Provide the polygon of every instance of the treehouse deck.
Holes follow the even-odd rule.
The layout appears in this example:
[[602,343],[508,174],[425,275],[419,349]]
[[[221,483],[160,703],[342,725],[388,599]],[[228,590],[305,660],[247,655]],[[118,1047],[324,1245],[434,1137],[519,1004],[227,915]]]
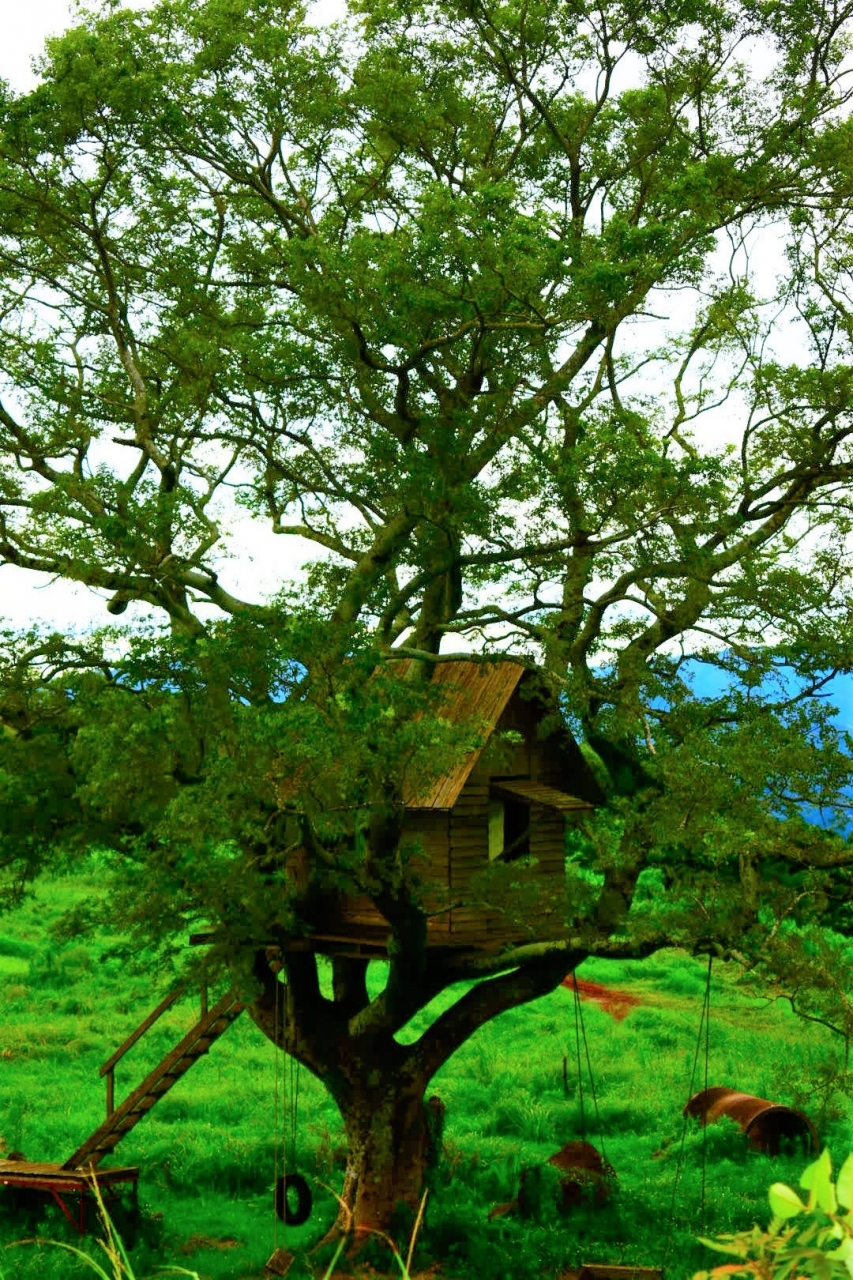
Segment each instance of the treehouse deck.
[[[390,926],[376,922],[382,918],[374,911],[371,917],[366,911],[359,919],[353,919],[352,915],[306,937],[288,939],[283,949],[289,951],[314,951],[330,956],[336,955],[374,959],[386,959]],[[557,923],[552,930],[544,926],[540,915],[535,933],[519,929],[495,931],[490,921],[469,922],[464,930],[450,932],[446,928],[428,927],[427,947],[445,952],[488,954],[496,953],[506,946],[532,941],[561,941],[566,935],[566,927]],[[207,930],[189,935],[190,946],[212,945],[220,936],[216,930]],[[282,945],[269,937],[252,944],[259,948]]]

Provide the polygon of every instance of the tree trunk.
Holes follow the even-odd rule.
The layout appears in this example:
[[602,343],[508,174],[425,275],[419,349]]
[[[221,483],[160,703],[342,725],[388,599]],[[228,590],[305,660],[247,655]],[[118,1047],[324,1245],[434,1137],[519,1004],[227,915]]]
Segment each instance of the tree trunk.
[[[336,963],[333,1001],[320,994],[315,954],[292,950],[280,960],[271,952],[257,952],[255,974],[263,989],[247,1010],[261,1031],[314,1074],[334,1098],[344,1124],[348,1151],[347,1166],[337,1220],[316,1249],[348,1235],[350,1258],[370,1240],[383,1235],[405,1256],[413,1225],[432,1172],[440,1157],[444,1106],[436,1095],[425,1100],[426,1088],[437,1071],[480,1026],[507,1009],[534,1000],[554,989],[583,956],[565,952],[540,958],[518,970],[485,978],[442,1013],[414,1045],[400,1045],[393,1036],[397,1025],[408,1020],[410,1010],[382,1026],[385,991],[369,1002],[365,982],[367,961],[362,959]],[[420,1006],[449,983],[434,977],[429,983],[422,978]],[[284,963],[288,982],[279,984],[276,975]],[[373,1010],[373,1022],[361,1016]]]
[[[291,984],[279,986],[278,999],[270,986],[260,999],[249,1004],[250,1017],[267,1036],[319,1078],[335,1100],[344,1124],[348,1157],[339,1213],[333,1226],[316,1248],[344,1235],[350,1236],[350,1257],[377,1231],[391,1238],[404,1255],[428,1176],[440,1156],[444,1105],[436,1095],[425,1101],[425,1092],[434,1069],[427,1069],[416,1053],[397,1044],[390,1032],[355,1038],[349,1034],[346,1016],[335,1024],[328,1020],[332,1004],[319,998],[306,1028],[291,1016],[299,1002],[295,989],[303,984],[310,987],[312,957],[289,957]],[[349,989],[338,976],[336,993],[340,1007],[350,1013],[360,1005],[357,981]]]
[[410,1230],[419,1209],[429,1173],[440,1156],[443,1105],[435,1095],[424,1102],[425,1079],[387,1078],[377,1087],[357,1090],[341,1107],[349,1153],[341,1204],[334,1231],[352,1233],[351,1253],[360,1247],[371,1233],[381,1232],[391,1237],[404,1255],[409,1238],[397,1238],[402,1228]]

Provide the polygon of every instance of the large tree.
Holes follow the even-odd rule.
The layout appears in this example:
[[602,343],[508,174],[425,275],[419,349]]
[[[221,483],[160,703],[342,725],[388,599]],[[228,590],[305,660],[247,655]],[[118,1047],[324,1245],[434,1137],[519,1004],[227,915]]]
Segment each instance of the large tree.
[[[341,1109],[350,1149],[344,1197],[358,1232],[390,1224],[394,1202],[418,1203],[429,1143],[425,1089],[437,1069],[487,1019],[547,992],[588,956],[640,956],[673,944],[785,969],[780,949],[816,920],[847,930],[851,853],[840,831],[850,759],[820,696],[832,674],[850,667],[847,538],[850,530],[853,138],[843,66],[853,7],[830,0],[681,0],[664,6],[631,0],[355,0],[340,24],[313,29],[300,6],[279,0],[164,0],[142,13],[109,5],[48,45],[39,87],[24,96],[4,91],[0,121],[0,555],[7,564],[88,585],[123,622],[96,636],[6,635],[2,671],[3,860],[7,901],[54,858],[95,841],[114,852],[111,907],[154,965],[178,955],[194,922],[212,925],[217,959],[250,983],[257,1025],[326,1084]],[[496,954],[429,949],[417,862],[399,841],[404,778],[441,772],[479,728],[444,724],[429,685],[444,636],[468,636],[482,662],[509,650],[531,665],[585,747],[608,798],[568,848],[563,940],[530,940]],[[340,888],[368,894],[389,921],[387,986],[371,1001],[364,958],[334,957],[332,997],[322,994],[310,932]],[[269,600],[250,599],[221,551],[234,501],[292,546],[320,549],[305,575]],[[478,981],[411,1046],[394,1037],[437,993],[460,978]],[[284,987],[269,964],[269,941],[279,945]],[[803,820],[807,803],[824,806],[823,826]],[[697,669],[719,673],[716,685],[693,687]]]

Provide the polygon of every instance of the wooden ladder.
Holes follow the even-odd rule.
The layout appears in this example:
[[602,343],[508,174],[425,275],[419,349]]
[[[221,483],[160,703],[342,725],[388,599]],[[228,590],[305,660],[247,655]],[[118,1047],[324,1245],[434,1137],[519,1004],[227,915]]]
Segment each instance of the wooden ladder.
[[193,1027],[118,1107],[114,1106],[114,1067],[124,1054],[183,993],[179,990],[166,997],[101,1068],[100,1074],[107,1077],[107,1118],[59,1168],[67,1170],[97,1165],[196,1061],[208,1051],[210,1045],[224,1033],[245,1007],[232,988],[211,1009],[206,1008],[206,991],[202,990],[202,1016]]

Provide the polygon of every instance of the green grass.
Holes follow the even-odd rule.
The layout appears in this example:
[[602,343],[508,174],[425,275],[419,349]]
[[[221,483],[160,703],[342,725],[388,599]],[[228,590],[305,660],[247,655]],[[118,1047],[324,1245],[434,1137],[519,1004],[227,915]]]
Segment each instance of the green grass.
[[[601,1117],[597,1126],[587,1088],[586,1134],[618,1170],[618,1190],[609,1207],[544,1223],[509,1216],[487,1222],[488,1208],[516,1196],[519,1172],[581,1134],[571,993],[564,989],[501,1016],[463,1046],[429,1086],[447,1103],[444,1159],[415,1252],[415,1270],[439,1258],[445,1276],[513,1280],[546,1277],[583,1260],[660,1265],[668,1223],[703,993],[704,967],[680,954],[663,954],[642,963],[587,963],[580,976],[630,988],[644,1003],[619,1024],[592,1003],[583,1006]],[[275,1241],[294,1251],[322,1236],[335,1214],[334,1192],[343,1186],[342,1125],[333,1104],[312,1077],[301,1072],[296,1162],[314,1184],[314,1212],[306,1226],[295,1230],[275,1224],[272,1206],[275,1142],[275,1050],[244,1016],[123,1141],[112,1162],[141,1166],[140,1197],[146,1217],[131,1258],[138,1278],[170,1263],[197,1270],[202,1280],[257,1280]],[[80,877],[41,884],[35,899],[4,919],[0,946],[0,1140],[5,1150],[20,1149],[32,1160],[63,1160],[104,1117],[105,1093],[98,1067],[160,998],[147,980],[130,977],[108,952],[118,939],[102,936],[63,947],[49,943],[47,929],[58,914],[97,886]],[[824,1029],[798,1021],[786,1007],[751,999],[738,988],[734,969],[714,968],[709,1080],[796,1105],[806,1104],[838,1166],[851,1147],[850,1109],[845,1096],[815,1095],[815,1080],[837,1049]],[[799,1154],[772,1159],[749,1150],[735,1125],[724,1123],[707,1130],[706,1230],[710,1235],[767,1222],[767,1186],[777,1180],[795,1182],[805,1161]],[[691,1127],[686,1138],[666,1277],[680,1280],[711,1261],[711,1254],[693,1239],[701,1229],[702,1132]],[[23,1231],[0,1197],[0,1269],[6,1279],[67,1280],[90,1273],[72,1255],[31,1246],[3,1249]],[[198,1008],[189,999],[171,1008],[117,1068],[116,1099],[125,1096],[191,1025]],[[449,989],[400,1034],[411,1042],[465,987]],[[34,1225],[39,1235],[73,1241],[54,1205]],[[368,975],[374,991],[383,983],[383,966],[376,962]],[[569,1097],[563,1091],[563,1055],[569,1058]],[[312,1273],[294,1264],[289,1280]]]

